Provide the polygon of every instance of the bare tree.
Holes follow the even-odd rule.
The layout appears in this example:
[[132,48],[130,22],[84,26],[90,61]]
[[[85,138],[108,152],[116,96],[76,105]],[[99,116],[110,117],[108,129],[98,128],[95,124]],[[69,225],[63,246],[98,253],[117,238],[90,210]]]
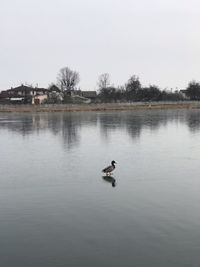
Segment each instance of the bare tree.
[[140,89],[141,89],[141,84],[139,80],[139,77],[138,77],[134,75],[132,75],[129,79],[127,84],[126,85],[126,90],[129,92],[134,92]]
[[110,86],[110,75],[107,73],[103,73],[105,74],[101,74],[98,79],[98,84],[97,82],[99,89],[108,88],[106,87]]
[[75,86],[79,83],[80,79],[79,74],[78,72],[74,71],[67,67],[63,67],[65,68],[61,68],[58,74],[58,76],[57,78],[59,86],[62,91],[69,90],[74,90]]

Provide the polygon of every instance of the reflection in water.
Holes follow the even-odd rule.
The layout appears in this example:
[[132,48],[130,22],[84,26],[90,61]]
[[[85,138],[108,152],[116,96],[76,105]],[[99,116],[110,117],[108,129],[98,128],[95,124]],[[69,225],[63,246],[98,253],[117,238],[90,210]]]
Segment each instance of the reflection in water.
[[[200,110],[153,110],[151,111],[98,112],[14,114],[0,114],[0,171],[0,207],[1,221],[0,228],[1,266],[40,267],[70,266],[121,267],[126,261],[126,266],[171,267],[198,266],[199,261],[200,219],[199,210],[200,194],[199,165],[200,149],[198,145],[200,138],[196,133],[200,131]],[[113,177],[101,175],[102,162],[110,162],[114,157],[120,164]],[[117,180],[121,177],[119,187]]]
[[69,148],[74,146],[78,144],[80,138],[79,131],[84,124],[88,126],[97,124],[97,117],[95,113],[86,114],[78,113],[46,113],[44,114],[40,113],[35,114],[9,114],[5,115],[5,114],[0,115],[0,130],[4,129],[21,134],[22,136],[26,136],[35,133],[41,133],[46,131],[48,132],[50,131],[53,135],[61,137],[63,141],[63,144],[68,146]]
[[99,126],[101,135],[104,139],[109,140],[109,136],[113,131],[125,129],[128,134],[133,138],[139,138],[143,129],[147,128],[154,131],[159,129],[159,127],[164,126],[169,122],[182,123],[186,124],[193,133],[200,130],[200,110],[147,110],[149,111],[105,112],[97,112],[57,113],[53,113],[21,114],[0,114],[0,130],[4,129],[21,134],[23,137],[34,133],[39,133],[49,131],[54,135],[62,138],[63,144],[68,146],[69,148],[72,147],[80,142],[80,131],[82,127],[89,127],[87,126],[95,127]]
[[192,112],[188,112],[187,116],[185,120],[188,126],[191,131],[192,132],[196,132],[200,130],[200,113],[198,111],[194,111]]
[[110,176],[103,176],[103,178],[102,176],[103,180],[107,182],[112,184],[112,187],[115,187],[116,185],[116,179],[115,181],[114,177]]
[[153,110],[151,111],[141,111],[123,112],[114,114],[112,113],[107,113],[101,114],[99,118],[100,122],[102,137],[103,135],[106,140],[109,136],[109,132],[123,127],[132,138],[139,138],[142,130],[145,128],[148,128],[152,130],[157,130],[160,126],[164,126],[165,125],[169,122],[177,119],[177,115],[176,112],[164,111],[159,111]]

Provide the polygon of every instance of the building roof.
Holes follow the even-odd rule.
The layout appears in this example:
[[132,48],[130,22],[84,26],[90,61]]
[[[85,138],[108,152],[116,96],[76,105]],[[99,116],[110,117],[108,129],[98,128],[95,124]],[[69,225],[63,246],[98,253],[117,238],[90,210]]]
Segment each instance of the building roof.
[[28,91],[26,92],[30,91],[34,91],[32,90],[37,91],[48,91],[48,89],[35,87],[34,89],[34,87],[26,86],[22,84],[23,85],[17,86],[19,87],[12,88],[6,91],[8,92],[23,91]]
[[82,91],[82,96],[88,98],[95,98],[97,95],[96,91]]
[[54,92],[61,92],[61,91],[57,86],[53,84],[53,85],[49,87],[49,91]]

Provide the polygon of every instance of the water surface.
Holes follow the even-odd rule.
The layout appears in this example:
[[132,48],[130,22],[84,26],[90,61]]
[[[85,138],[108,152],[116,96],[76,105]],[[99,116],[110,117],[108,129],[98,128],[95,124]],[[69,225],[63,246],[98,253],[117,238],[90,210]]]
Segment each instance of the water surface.
[[[61,113],[25,114],[0,114],[0,220],[0,267],[18,266],[23,267],[81,267],[85,266],[106,267],[130,266],[169,267],[199,266],[200,258],[200,214],[199,210],[200,196],[200,178],[199,174],[200,146],[200,110],[188,110],[154,111]],[[118,164],[113,176],[109,179],[102,177],[101,170],[114,159]]]

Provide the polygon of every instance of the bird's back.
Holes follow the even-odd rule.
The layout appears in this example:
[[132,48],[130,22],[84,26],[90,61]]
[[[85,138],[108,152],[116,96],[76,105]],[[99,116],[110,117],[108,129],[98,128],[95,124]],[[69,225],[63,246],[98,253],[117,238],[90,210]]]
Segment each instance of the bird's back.
[[115,167],[111,165],[107,167],[102,170],[102,172],[106,173],[111,172],[113,171]]

